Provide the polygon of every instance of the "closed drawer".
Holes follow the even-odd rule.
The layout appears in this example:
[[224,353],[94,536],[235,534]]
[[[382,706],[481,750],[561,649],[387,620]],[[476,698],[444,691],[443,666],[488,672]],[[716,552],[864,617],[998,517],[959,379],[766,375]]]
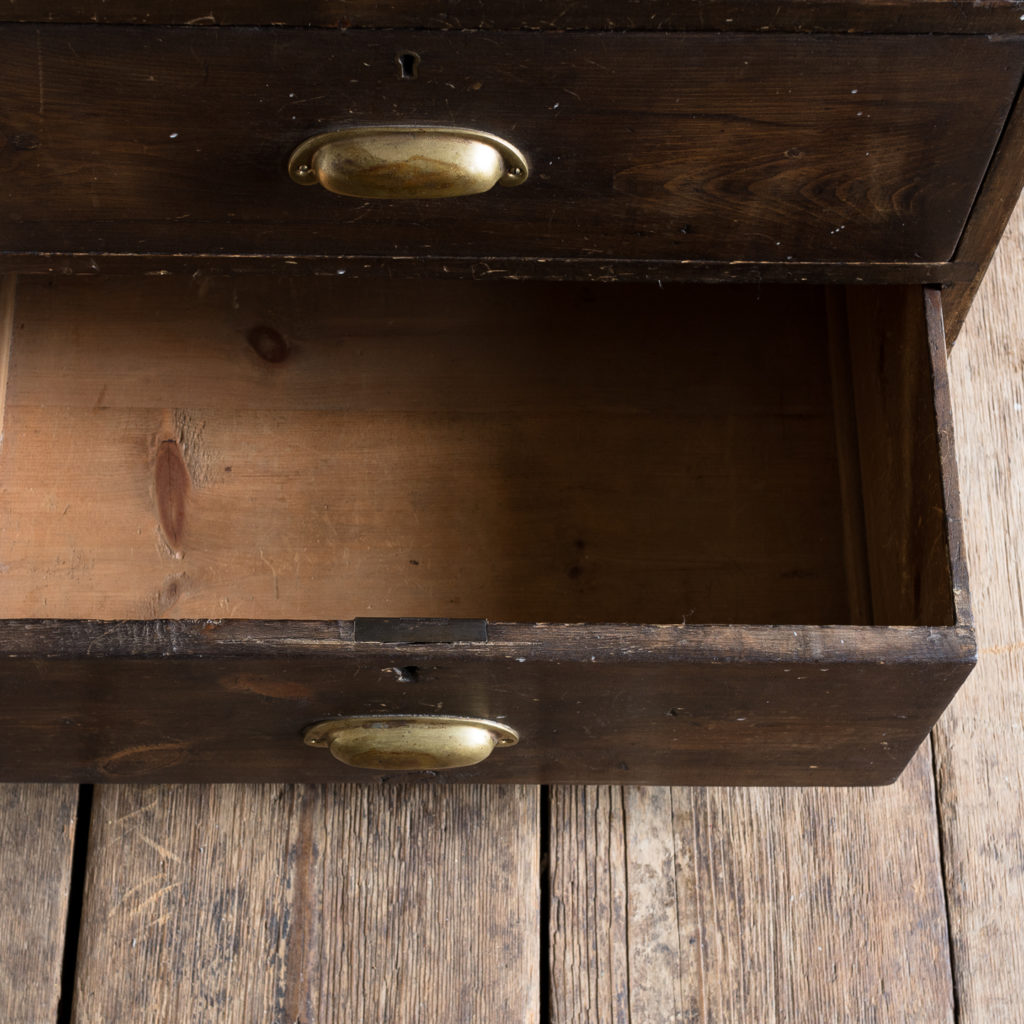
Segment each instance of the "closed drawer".
[[[479,781],[793,784],[876,783],[894,779],[970,669],[975,650],[963,570],[938,293],[911,286],[872,288],[608,285],[299,279],[111,278],[22,281],[8,290],[13,322],[0,474],[4,497],[0,605],[0,777],[7,779],[311,780],[375,778],[302,744],[303,729],[336,716],[447,714],[495,720],[519,732],[519,745],[438,778]],[[436,619],[479,620],[466,632]]]
[[[404,259],[491,258],[870,263],[941,263],[951,258],[1020,81],[1024,58],[1021,40],[963,36],[646,33],[427,32],[4,25],[0,30],[5,104],[0,155],[0,251],[7,254],[62,253],[109,254],[152,254],[400,257]],[[362,202],[295,185],[287,176],[287,156],[306,137],[352,124],[457,125],[499,134],[525,151],[532,170],[525,186],[455,200]]]

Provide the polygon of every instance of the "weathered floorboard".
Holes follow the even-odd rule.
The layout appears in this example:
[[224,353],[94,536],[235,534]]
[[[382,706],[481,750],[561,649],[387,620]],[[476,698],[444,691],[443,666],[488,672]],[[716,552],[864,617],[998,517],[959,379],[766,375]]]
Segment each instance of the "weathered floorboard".
[[953,1005],[929,748],[925,745],[897,784],[885,789],[841,790],[704,789],[612,787],[554,788],[552,806],[551,963],[553,1024],[606,1024],[733,1021],[782,1022],[952,1022]]
[[538,850],[538,790],[526,788],[235,787],[104,787],[96,790],[74,1011],[74,1024],[108,1024],[112,1021],[174,1022],[216,1020],[218,1024],[315,1024],[322,1021],[461,1024],[537,1020],[539,1003]]
[[1019,204],[951,360],[951,376],[961,464],[970,469],[962,474],[965,535],[979,642],[979,666],[936,729],[939,806],[944,846],[955,978],[962,1024],[1024,1019],[1024,940],[1024,841],[1020,829],[1024,816],[1024,600],[1024,281],[1020,272],[1024,255],[1024,204]]
[[32,786],[0,785],[0,1020],[10,1024],[54,1024],[61,992],[61,978],[77,804],[77,787],[69,785]]

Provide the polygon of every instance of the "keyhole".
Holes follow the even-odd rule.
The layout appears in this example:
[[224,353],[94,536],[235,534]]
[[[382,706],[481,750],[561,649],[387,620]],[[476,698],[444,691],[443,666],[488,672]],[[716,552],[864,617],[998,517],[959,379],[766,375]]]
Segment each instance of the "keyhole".
[[396,59],[400,69],[400,75],[402,79],[413,79],[417,77],[420,60],[420,55],[414,52],[409,51],[398,54]]

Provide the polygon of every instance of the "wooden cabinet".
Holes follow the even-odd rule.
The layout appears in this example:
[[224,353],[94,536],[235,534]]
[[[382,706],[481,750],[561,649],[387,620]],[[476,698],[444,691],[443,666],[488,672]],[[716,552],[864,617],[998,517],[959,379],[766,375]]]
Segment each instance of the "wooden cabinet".
[[[937,2],[906,9],[916,26],[875,15],[874,32],[804,31],[792,18],[835,16],[828,5],[790,4],[768,26],[688,25],[698,10],[726,19],[716,5],[676,6],[666,26],[577,23],[539,31],[500,6],[473,32],[436,27],[422,8],[377,7],[358,28],[271,24],[270,4],[229,7],[222,25],[149,24],[105,4],[106,24],[19,24],[17,3],[0,26],[8,91],[0,194],[10,336],[0,483],[4,494],[0,647],[0,775],[8,779],[272,780],[379,779],[302,744],[303,729],[335,716],[470,716],[514,728],[520,741],[472,767],[416,775],[435,780],[692,784],[873,784],[894,779],[969,671],[974,655],[945,372],[944,304],[956,324],[1020,185],[1018,121],[1010,116],[1024,68],[1024,43],[993,4],[957,27]],[[521,187],[444,200],[364,200],[295,185],[286,167],[304,138],[358,123],[453,125],[497,133],[526,152],[531,176]],[[848,6],[851,20],[873,17],[867,3]]]

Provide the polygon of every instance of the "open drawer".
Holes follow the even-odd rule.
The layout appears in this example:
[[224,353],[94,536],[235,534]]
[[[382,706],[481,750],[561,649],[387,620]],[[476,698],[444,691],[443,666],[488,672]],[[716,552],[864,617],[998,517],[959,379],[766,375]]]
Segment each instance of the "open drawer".
[[971,668],[975,649],[966,588],[938,293],[917,286],[855,287],[380,281],[174,277],[22,279],[7,291],[12,322],[0,479],[3,494],[0,609],[0,779],[13,780],[313,781],[410,776],[348,767],[302,741],[309,725],[347,716],[471,716],[515,730],[520,741],[473,766],[425,774],[433,780],[690,784],[869,784],[894,780]]

